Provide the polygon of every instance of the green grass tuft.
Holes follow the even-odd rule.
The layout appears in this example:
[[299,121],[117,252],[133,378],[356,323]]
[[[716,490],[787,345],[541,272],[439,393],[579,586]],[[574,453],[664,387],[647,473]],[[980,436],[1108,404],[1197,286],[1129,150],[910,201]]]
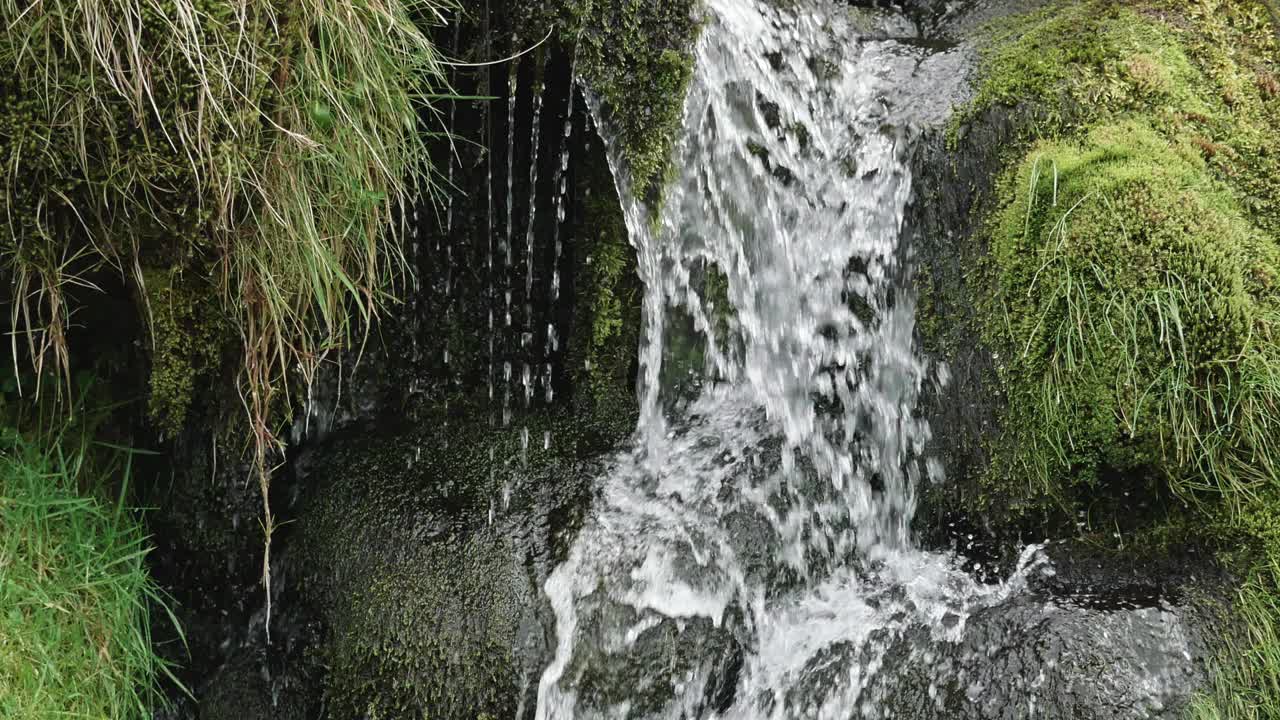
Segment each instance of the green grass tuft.
[[1197,696],[1189,713],[1191,720],[1267,720],[1280,716],[1280,565],[1273,559],[1269,567],[1262,568],[1245,582],[1237,594],[1235,605],[1239,624],[1245,629],[1242,634],[1227,641],[1208,691]]
[[1280,249],[1239,211],[1226,188],[1217,185],[1193,147],[1173,145],[1147,125],[1130,121],[1095,127],[1082,142],[1048,141],[1034,147],[1006,188],[1022,190],[995,220],[991,238],[992,281],[989,334],[1002,351],[1004,381],[1013,389],[1005,458],[1013,467],[996,469],[1039,481],[1046,493],[1063,493],[1074,486],[1095,486],[1105,472],[1156,472],[1186,496],[1210,489],[1237,503],[1276,477],[1280,451],[1272,441],[1280,427],[1280,386],[1272,381],[1280,369],[1272,336],[1280,329],[1271,279],[1280,269]]
[[[168,667],[154,654],[149,627],[149,607],[162,602],[144,561],[148,550],[140,527],[127,508],[82,493],[79,487],[96,482],[88,444],[65,434],[31,440],[7,426],[0,430],[0,717],[29,719],[86,718],[118,720],[147,717],[158,700],[155,683]],[[127,478],[127,462],[114,467]]]

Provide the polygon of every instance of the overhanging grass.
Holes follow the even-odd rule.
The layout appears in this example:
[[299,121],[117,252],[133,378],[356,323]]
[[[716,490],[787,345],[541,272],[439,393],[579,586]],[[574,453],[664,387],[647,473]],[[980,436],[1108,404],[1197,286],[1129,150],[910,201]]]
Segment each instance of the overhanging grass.
[[176,434],[184,425],[195,387],[216,378],[227,349],[235,348],[252,465],[262,488],[267,549],[273,525],[266,486],[291,406],[290,388],[309,384],[326,357],[360,339],[355,333],[385,306],[405,266],[401,251],[402,209],[439,190],[426,145],[432,133],[432,101],[446,91],[441,57],[427,34],[453,6],[452,0],[273,0],[265,3],[240,0],[0,0],[0,65],[11,70],[0,83],[0,271],[9,281],[14,365],[29,359],[40,378],[55,368],[70,386],[68,333],[76,312],[73,290],[94,290],[93,279],[106,269],[128,278],[151,338],[150,411],[160,430]]
[[[125,507],[82,494],[80,487],[100,485],[99,478],[87,478],[89,447],[71,435],[62,434],[31,441],[7,426],[0,428],[0,717],[38,720],[58,718],[126,719],[147,717],[157,698],[156,680],[167,669],[153,651],[148,622],[150,604],[160,602],[144,561],[147,549],[141,529]],[[127,476],[127,462],[113,467]]]
[[[249,376],[251,390],[262,391],[295,364],[307,378],[328,351],[347,340],[354,322],[376,313],[403,264],[393,221],[395,208],[436,187],[418,115],[444,87],[441,60],[425,30],[442,21],[450,0],[247,3],[227,0],[53,0],[37,3],[0,1],[0,61],[15,71],[1,88],[9,106],[2,119],[11,136],[3,145],[7,268],[18,279],[13,326],[27,329],[31,358],[66,368],[65,326],[74,309],[66,305],[66,288],[101,263],[132,276],[144,301],[151,297],[144,268],[163,268],[182,283],[213,279],[227,315],[239,329],[246,353],[266,363]],[[169,388],[153,388],[153,412],[172,427],[181,423],[185,398],[169,397]],[[186,359],[157,357],[157,365]]]

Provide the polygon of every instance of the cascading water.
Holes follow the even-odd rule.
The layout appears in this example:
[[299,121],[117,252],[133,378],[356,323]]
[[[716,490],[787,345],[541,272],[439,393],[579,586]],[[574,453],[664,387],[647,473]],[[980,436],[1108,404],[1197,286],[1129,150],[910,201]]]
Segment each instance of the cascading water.
[[[625,171],[616,172],[646,291],[640,381],[641,412],[635,448],[613,459],[590,517],[566,558],[544,585],[557,619],[554,658],[540,680],[537,717],[545,720],[594,717],[888,718],[886,675],[909,635],[912,663],[936,662],[925,677],[944,677],[949,667],[932,648],[959,640],[971,613],[1009,597],[1042,562],[1031,550],[1010,581],[982,586],[960,571],[951,557],[913,549],[908,535],[920,475],[939,475],[940,465],[922,454],[930,429],[914,412],[921,388],[936,372],[913,349],[914,305],[909,288],[909,252],[898,244],[912,180],[904,157],[911,129],[938,99],[926,96],[930,85],[959,81],[943,54],[895,40],[844,5],[818,1],[770,4],[753,0],[710,0],[675,166],[677,173],[658,218],[626,189]],[[694,400],[673,405],[662,379],[677,336],[688,325],[705,338],[706,382]]]

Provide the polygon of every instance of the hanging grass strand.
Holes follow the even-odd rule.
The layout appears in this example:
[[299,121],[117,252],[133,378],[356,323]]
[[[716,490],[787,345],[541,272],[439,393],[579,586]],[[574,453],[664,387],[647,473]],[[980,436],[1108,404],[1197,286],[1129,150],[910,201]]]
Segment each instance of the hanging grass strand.
[[455,9],[453,0],[269,0],[0,0],[0,63],[13,70],[0,83],[0,272],[12,278],[11,328],[27,341],[11,343],[15,362],[68,377],[67,323],[74,312],[72,287],[105,270],[130,276],[152,342],[150,413],[162,432],[179,433],[192,399],[195,376],[216,371],[219,337],[242,347],[239,388],[249,427],[251,465],[262,492],[265,541],[263,581],[270,599],[270,474],[282,446],[279,430],[291,414],[295,388],[382,311],[406,269],[397,212],[417,196],[439,197],[443,186],[430,163],[420,118],[432,116],[431,100],[449,96],[443,59],[428,34]]

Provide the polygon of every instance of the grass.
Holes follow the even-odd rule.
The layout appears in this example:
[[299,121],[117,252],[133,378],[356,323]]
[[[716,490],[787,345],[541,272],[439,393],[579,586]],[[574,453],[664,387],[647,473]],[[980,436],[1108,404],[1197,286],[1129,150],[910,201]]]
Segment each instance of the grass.
[[[1029,106],[1036,121],[1012,149],[979,233],[990,254],[972,272],[979,290],[983,338],[993,350],[1010,405],[983,484],[988,508],[1020,513],[1055,508],[1063,518],[1087,517],[1098,527],[1158,528],[1164,522],[1190,529],[1218,548],[1244,580],[1232,603],[1233,614],[1210,685],[1191,710],[1197,720],[1280,717],[1280,435],[1280,152],[1280,40],[1274,2],[1257,0],[1074,0],[993,26],[976,100],[959,114],[950,140],[963,143],[962,125],[999,106]],[[1094,508],[1133,490],[1180,498],[1176,518],[1136,517],[1125,501],[1113,507],[1114,517],[1093,517]]]
[[1280,250],[1238,210],[1225,187],[1219,187],[1191,147],[1178,148],[1142,122],[1130,121],[1095,126],[1081,142],[1045,141],[1032,148],[1013,182],[1026,194],[1003,209],[991,234],[992,279],[989,335],[1005,350],[1004,379],[1017,390],[1009,426],[1015,428],[1006,457],[1022,476],[1038,481],[1050,495],[1082,484],[1092,489],[1106,472],[1157,472],[1188,499],[1207,491],[1240,503],[1276,476],[1280,453],[1272,441],[1280,427],[1280,363],[1272,338],[1280,315],[1269,278],[1280,270]]
[[361,341],[360,331],[392,300],[391,291],[406,269],[401,250],[403,207],[443,191],[425,145],[435,133],[433,103],[448,91],[441,56],[428,34],[454,6],[451,0],[272,1],[218,0],[0,0],[0,64],[13,69],[0,84],[0,271],[10,278],[14,366],[30,361],[40,378],[55,368],[69,387],[72,363],[68,338],[78,307],[105,271],[127,278],[150,333],[150,412],[160,430],[173,434],[183,427],[197,385],[217,377],[225,356],[235,356],[252,464],[264,499],[263,525],[269,551],[273,520],[266,487],[280,446],[279,429],[291,412],[294,388],[309,385],[326,358]]
[[[150,607],[163,604],[144,562],[148,550],[140,526],[122,502],[108,503],[98,496],[99,485],[128,488],[129,454],[96,445],[67,427],[54,433],[21,434],[7,423],[0,431],[0,609],[0,716],[8,719],[83,718],[119,720],[150,717],[151,708],[160,700],[155,683],[169,668],[154,654],[149,629]],[[102,465],[102,456],[114,454],[117,462]]]
[[1228,640],[1207,691],[1197,696],[1189,713],[1192,720],[1267,720],[1280,716],[1280,637],[1280,565],[1273,563],[1248,579],[1238,592],[1235,606],[1243,633]]

